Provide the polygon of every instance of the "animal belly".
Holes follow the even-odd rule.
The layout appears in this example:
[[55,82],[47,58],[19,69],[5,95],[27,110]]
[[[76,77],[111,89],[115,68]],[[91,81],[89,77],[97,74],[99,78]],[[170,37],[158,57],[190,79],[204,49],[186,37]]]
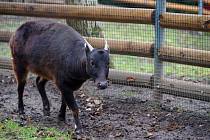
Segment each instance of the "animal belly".
[[48,80],[53,80],[54,79],[53,76],[54,78],[52,71],[50,69],[42,67],[37,68],[36,66],[30,65],[27,67],[28,71],[40,76],[41,77]]

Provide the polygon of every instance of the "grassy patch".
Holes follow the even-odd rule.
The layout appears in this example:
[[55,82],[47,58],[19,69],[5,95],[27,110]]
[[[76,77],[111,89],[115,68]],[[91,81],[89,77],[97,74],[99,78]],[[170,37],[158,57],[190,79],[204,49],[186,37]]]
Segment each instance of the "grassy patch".
[[[154,42],[155,37],[154,26],[150,25],[138,24],[133,24],[113,23],[104,23],[103,26],[103,30],[104,30],[107,37],[109,38],[122,40],[126,40],[144,42]],[[191,48],[208,50],[210,51],[209,45],[210,41],[209,37],[210,33],[204,33],[193,31],[178,30],[172,29],[165,29],[165,42],[168,46],[179,47]]]
[[153,73],[154,69],[152,62],[152,59],[146,59],[138,57],[122,55],[111,55],[111,60],[114,68],[120,70],[124,70],[134,72],[140,72]]
[[[113,68],[117,69],[122,70],[133,72],[152,73],[154,73],[154,68],[153,59],[144,58],[131,56],[121,55],[111,55],[111,63],[113,67]],[[164,65],[164,73],[166,76],[170,76],[173,75],[177,77],[188,77],[192,79],[204,78],[206,77],[210,78],[210,69],[206,68],[199,67],[187,65],[177,64],[165,62]]]
[[150,25],[138,24],[132,24],[114,23],[103,23],[103,25],[102,27],[105,32],[105,34],[108,38],[120,40],[128,40],[132,41],[147,42],[154,42],[154,27]]
[[11,140],[15,139],[28,140],[60,140],[69,140],[71,139],[71,135],[70,135],[65,132],[61,132],[58,130],[54,128],[43,128],[41,129],[37,127],[33,126],[21,126],[17,123],[11,120],[7,120],[1,123],[0,124],[0,139],[3,140]]
[[8,43],[1,43],[0,41],[0,57],[10,57],[11,55],[9,47],[8,48]]
[[7,21],[1,22],[0,23],[0,27],[1,31],[14,31],[24,22],[13,22],[15,21],[9,22],[9,19],[7,23]]
[[170,63],[164,63],[164,72],[166,76],[175,75],[173,76],[180,77],[188,77],[192,79],[206,78],[210,78],[210,70],[209,68],[205,68],[194,66],[178,64]]

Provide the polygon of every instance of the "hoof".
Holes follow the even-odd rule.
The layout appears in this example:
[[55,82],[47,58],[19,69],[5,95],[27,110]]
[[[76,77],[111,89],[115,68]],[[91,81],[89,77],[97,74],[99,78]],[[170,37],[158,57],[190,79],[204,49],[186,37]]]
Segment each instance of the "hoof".
[[60,115],[58,115],[57,119],[58,117],[58,121],[62,122],[66,122],[66,121],[65,117],[64,117]]
[[50,111],[48,110],[43,110],[44,117],[45,116],[50,116]]
[[75,130],[75,134],[78,135],[83,135],[84,132],[83,129],[79,128],[81,129],[76,128]]
[[15,121],[19,123],[20,126],[24,126],[26,124],[27,120],[28,117],[23,113],[18,113],[20,114],[16,117],[18,118],[15,118]]
[[90,138],[89,138],[82,132],[81,131],[78,135],[76,131],[76,139],[79,140],[90,140]]
[[89,138],[84,134],[83,129],[75,129],[75,135],[77,140],[88,140]]
[[18,112],[20,116],[25,115],[25,112],[23,110],[19,110]]

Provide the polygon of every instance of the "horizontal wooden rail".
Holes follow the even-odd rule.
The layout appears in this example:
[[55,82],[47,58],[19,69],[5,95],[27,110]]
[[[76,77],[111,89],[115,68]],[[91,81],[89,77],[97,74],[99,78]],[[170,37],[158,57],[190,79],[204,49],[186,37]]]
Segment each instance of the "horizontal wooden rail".
[[98,6],[99,7],[93,6],[69,5],[59,5],[53,4],[49,5],[45,4],[20,3],[19,3],[0,2],[0,14],[10,15],[29,16],[40,17],[61,18],[68,18],[83,19],[97,21],[97,20],[102,21],[118,22],[131,23],[136,23],[151,24],[152,22],[152,14],[153,10],[149,9],[142,9],[122,8],[106,7]]
[[[147,57],[151,58],[153,57],[154,45],[151,43],[131,42],[133,41],[122,41],[109,39],[107,41],[111,49],[110,48],[111,53],[115,54],[128,55],[143,57]],[[91,38],[86,38],[94,47],[98,48],[102,48],[104,45],[104,39],[102,38],[95,38],[89,37]]]
[[[154,45],[150,43],[130,42],[132,41],[122,41],[109,39],[108,42],[108,43],[111,48],[111,53],[118,54],[130,55],[144,57],[148,57],[152,58],[153,56],[153,47]],[[89,43],[93,45],[93,46],[97,48],[101,48],[104,47],[104,40],[103,38],[85,37]],[[8,42],[10,38],[13,33],[13,32],[4,31],[0,31],[0,42]]]
[[[71,18],[101,21],[118,22],[129,23],[133,23],[152,24],[154,17],[154,10],[149,9],[131,8],[126,8],[106,7],[108,6],[103,7],[89,6],[67,5],[59,5],[51,4],[53,5],[39,4],[32,4],[30,3],[26,4],[20,3],[16,3],[0,2],[0,14],[10,15],[29,16],[39,17],[62,18]],[[161,15],[160,22],[162,27],[178,29],[203,31],[206,32],[210,32],[210,16],[205,15],[185,14],[181,14],[167,13],[167,12]]]
[[0,31],[0,42],[9,42],[11,35],[12,37],[13,32],[7,31]]
[[167,12],[163,14],[162,14],[160,18],[160,23],[162,27],[178,29],[192,30],[199,31],[210,32],[210,15],[203,15],[187,14],[168,13]]
[[[183,97],[201,100],[210,102],[210,85],[207,85],[190,82],[180,80],[165,78],[164,77],[161,81],[161,85],[159,86],[158,90],[160,93],[173,95]],[[132,73],[128,72],[121,71],[117,70],[110,70],[110,72],[109,76],[112,82],[112,83],[128,85],[135,86],[140,86],[148,88],[154,88],[153,85],[153,75],[149,74]]]
[[[159,52],[159,56],[162,61],[171,62],[175,63],[191,65],[205,67],[209,68],[210,66],[210,51],[208,51],[193,49],[186,48],[172,47],[165,46],[165,47],[160,48]],[[128,41],[114,40],[108,39],[108,43],[111,49],[111,53],[118,54],[130,55],[134,56],[145,57],[153,58],[154,46],[152,43],[145,43]],[[105,39],[101,38],[86,37],[86,38],[94,47],[98,48],[102,48],[104,45],[104,40]],[[3,41],[8,42],[10,37],[12,34],[12,32],[2,31],[0,31],[0,41]]]
[[[210,86],[208,85],[198,84],[190,82],[165,78],[161,81],[162,83],[158,89],[161,93],[173,95],[177,96],[190,98],[200,100],[206,101],[210,102]],[[109,79],[110,79],[112,83],[127,85],[134,86],[138,86],[150,88],[153,88],[153,76],[150,74],[144,74],[127,72],[111,69],[110,68]],[[0,56],[0,68],[12,70],[12,66],[11,62],[12,61],[7,58],[1,58]]]
[[164,79],[161,80],[161,84],[158,90],[161,93],[173,95],[183,97],[195,99],[206,101],[210,102],[210,85],[207,85],[196,83],[180,80],[164,78]]
[[188,48],[172,47],[168,47],[164,46],[166,47],[161,47],[159,51],[159,58],[163,61],[177,63],[191,65],[197,66],[210,68],[210,51],[199,50],[195,49]]
[[65,4],[64,1],[65,0],[35,0],[35,3],[46,4]]
[[12,69],[12,64],[10,59],[2,57],[0,57],[0,69]]
[[[191,6],[182,4],[167,2],[166,4],[166,8],[169,9],[178,10],[185,11],[189,12],[198,13],[199,8],[197,7],[199,6]],[[129,4],[140,5],[150,8],[155,8],[155,6],[156,2],[153,0],[145,0],[147,1],[143,0],[114,0],[114,2]],[[210,15],[210,11],[209,10],[205,10],[204,8],[203,13],[203,14],[208,15]]]
[[[170,47],[162,47],[159,51],[159,56],[161,60],[169,62],[184,64],[199,66],[204,67],[210,67],[210,51],[206,51],[193,49],[186,48]],[[151,58],[153,57],[154,45],[150,43],[144,43],[128,41],[110,40],[108,40],[109,45],[111,48],[111,53],[118,54],[132,55],[134,56],[147,57]],[[94,47],[98,48],[102,48],[104,45],[104,39],[100,38],[86,37],[86,38]],[[0,41],[4,41],[8,42],[10,37],[12,33],[11,32],[1,31],[0,34]]]

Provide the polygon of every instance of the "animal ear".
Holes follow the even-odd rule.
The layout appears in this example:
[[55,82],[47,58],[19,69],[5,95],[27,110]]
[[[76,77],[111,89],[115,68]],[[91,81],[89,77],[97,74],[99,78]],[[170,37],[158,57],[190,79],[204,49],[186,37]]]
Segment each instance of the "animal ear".
[[110,49],[109,50],[109,46],[106,39],[105,41],[105,45],[104,50],[109,51]]
[[94,48],[87,42],[87,40],[84,41],[87,43],[84,44],[86,52],[90,52],[93,51]]

